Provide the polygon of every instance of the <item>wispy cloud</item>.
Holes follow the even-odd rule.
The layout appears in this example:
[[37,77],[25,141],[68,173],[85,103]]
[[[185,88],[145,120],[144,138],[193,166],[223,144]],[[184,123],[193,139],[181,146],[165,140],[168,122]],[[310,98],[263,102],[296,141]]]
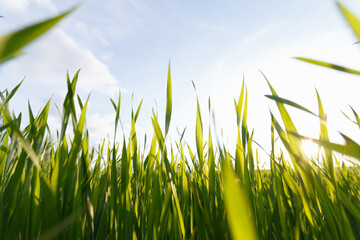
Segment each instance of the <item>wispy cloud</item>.
[[76,28],[75,29],[78,34],[81,34],[83,38],[88,40],[95,39],[105,46],[109,46],[109,43],[101,32],[101,30],[88,25],[83,22],[77,20],[73,20],[72,23],[72,28]]
[[[138,33],[139,30],[143,28],[146,22],[150,18],[152,14],[152,10],[149,5],[147,5],[139,1],[126,1],[110,0],[104,2],[103,6],[101,6],[99,11],[94,11],[95,17],[101,17],[97,22],[102,24],[97,26],[98,30],[104,35],[112,40],[125,39]],[[106,18],[103,17],[104,13],[106,13]]]
[[35,3],[40,7],[42,7],[48,9],[53,12],[56,12],[57,10],[56,6],[53,4],[51,0],[30,0]]
[[28,0],[0,0],[0,4],[4,7],[9,9],[22,12],[26,11],[26,10],[30,4],[30,1]]
[[30,7],[32,3],[35,3],[37,6],[48,9],[53,12],[56,12],[57,10],[56,6],[50,1],[52,0],[0,0],[0,5],[1,5],[6,8],[16,11],[23,12],[27,11],[29,7]]
[[274,31],[278,29],[287,22],[287,19],[284,19],[280,21],[275,23],[269,24],[267,24],[261,28],[249,34],[241,40],[241,45],[247,45],[252,43],[262,37],[266,34],[272,31]]
[[219,32],[227,32],[231,30],[231,29],[228,25],[224,25],[212,23],[209,23],[200,21],[197,25],[198,28],[203,30]]

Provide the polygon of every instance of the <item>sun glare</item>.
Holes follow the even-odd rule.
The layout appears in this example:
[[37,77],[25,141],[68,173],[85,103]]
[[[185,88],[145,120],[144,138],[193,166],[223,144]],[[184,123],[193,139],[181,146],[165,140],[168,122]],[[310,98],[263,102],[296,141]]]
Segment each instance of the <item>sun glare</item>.
[[309,140],[304,140],[302,144],[302,148],[305,154],[308,158],[312,158],[317,157],[318,151],[318,145],[313,142]]

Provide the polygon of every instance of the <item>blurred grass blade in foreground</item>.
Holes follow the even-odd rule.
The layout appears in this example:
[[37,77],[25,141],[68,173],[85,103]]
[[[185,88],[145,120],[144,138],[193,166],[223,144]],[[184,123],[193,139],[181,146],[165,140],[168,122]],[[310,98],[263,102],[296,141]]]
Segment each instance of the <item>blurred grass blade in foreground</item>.
[[29,26],[21,29],[12,33],[0,37],[0,63],[7,61],[15,57],[22,55],[23,53],[21,50],[22,48],[36,39],[42,35],[53,27],[62,19],[75,10],[77,6],[52,18],[47,19],[43,21]]
[[[343,5],[339,2],[337,2],[338,7],[342,13],[350,27],[351,27],[356,36],[358,41],[360,40],[360,20],[350,11]],[[360,75],[360,71],[338,65],[325,62],[307,58],[300,57],[296,57],[296,59],[310,63],[321,66],[325,67],[344,72],[353,74]]]
[[360,75],[360,71],[359,70],[355,70],[350,68],[348,68],[338,65],[325,62],[311,59],[307,58],[299,57],[295,57],[295,59],[296,59],[313,64],[329,68],[340,71],[352,74],[359,75]]
[[223,187],[224,195],[224,200],[229,223],[231,232],[233,239],[240,240],[257,240],[256,234],[251,215],[251,209],[244,191],[238,179],[236,179],[232,169],[231,168],[229,160],[225,156],[222,162],[222,176],[224,188]]

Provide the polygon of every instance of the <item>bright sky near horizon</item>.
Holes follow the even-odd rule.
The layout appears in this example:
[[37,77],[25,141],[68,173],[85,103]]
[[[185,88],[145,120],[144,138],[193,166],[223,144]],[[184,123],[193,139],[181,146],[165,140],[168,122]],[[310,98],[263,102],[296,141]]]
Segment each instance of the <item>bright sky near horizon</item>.
[[[341,110],[351,115],[349,104],[360,112],[359,77],[315,66],[292,59],[296,56],[312,58],[359,69],[360,51],[359,45],[353,45],[357,40],[344,20],[334,1],[221,1],[147,1],[89,0],[43,37],[25,49],[26,55],[2,65],[0,69],[1,90],[12,88],[26,76],[23,84],[10,106],[16,113],[27,112],[28,99],[35,113],[52,97],[49,121],[52,129],[59,128],[61,119],[55,105],[61,107],[66,91],[66,71],[72,76],[81,68],[77,91],[84,100],[91,93],[87,116],[87,123],[92,143],[96,144],[101,138],[112,136],[115,112],[108,98],[117,98],[118,90],[122,90],[121,118],[127,134],[130,128],[130,116],[132,92],[134,109],[143,98],[144,101],[137,125],[138,136],[152,135],[151,114],[152,108],[159,112],[160,124],[164,124],[167,69],[169,59],[171,63],[173,109],[170,136],[173,141],[178,140],[176,127],[181,131],[186,126],[185,139],[193,145],[195,137],[196,97],[191,81],[195,83],[202,110],[204,132],[208,131],[208,99],[210,95],[218,129],[223,129],[223,142],[233,144],[236,136],[236,122],[233,99],[238,99],[244,75],[248,91],[248,123],[250,128],[254,128],[254,139],[268,150],[270,142],[270,109],[278,117],[276,105],[264,96],[270,92],[266,82],[259,70],[264,73],[280,96],[289,99],[317,112],[315,87],[319,91],[325,110],[328,114],[328,125],[330,129],[330,139],[336,142],[342,141],[337,131],[341,131],[359,141],[359,130],[341,114]],[[77,1],[25,0],[0,0],[1,29],[0,34],[4,34],[58,13],[75,5]],[[298,110],[288,108],[301,134],[312,137],[318,137],[319,127],[318,119]],[[360,6],[353,1],[341,1],[360,18]]]

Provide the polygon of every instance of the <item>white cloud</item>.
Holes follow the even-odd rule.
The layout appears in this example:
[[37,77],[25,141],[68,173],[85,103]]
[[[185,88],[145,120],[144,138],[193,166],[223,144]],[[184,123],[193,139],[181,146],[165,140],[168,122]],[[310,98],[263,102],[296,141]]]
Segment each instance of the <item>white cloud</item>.
[[[48,123],[49,128],[51,132],[52,137],[55,138],[56,136],[56,131],[61,131],[61,117],[59,115],[49,114],[47,123]],[[54,138],[53,140],[55,140]]]
[[[119,84],[106,65],[88,49],[81,46],[71,37],[67,33],[60,29],[55,29],[24,51],[28,52],[23,56],[4,65],[0,72],[1,79],[4,79],[3,86],[12,86],[18,83],[26,74],[26,78],[14,100],[13,103],[17,110],[26,113],[27,109],[25,104],[29,98],[34,111],[37,112],[45,103],[52,96],[49,120],[50,128],[54,138],[57,130],[60,131],[61,123],[61,119],[54,105],[55,104],[62,110],[62,103],[67,91],[66,88],[66,71],[68,70],[71,79],[77,70],[81,69],[77,85],[77,92],[81,97],[84,102],[88,94],[92,92],[87,113],[88,117],[87,120],[91,143],[95,144],[113,134],[114,118],[113,114],[107,114],[108,109],[113,110],[109,101],[109,97],[116,97],[120,88]],[[99,114],[94,114],[94,111],[99,111]],[[127,92],[124,88],[121,92]],[[77,109],[78,114],[81,112]]]
[[27,7],[30,5],[30,1],[28,0],[1,0],[0,3],[5,7],[13,10],[22,12],[26,11]]
[[273,24],[267,24],[261,28],[247,35],[240,43],[240,45],[247,45],[251,44],[268,33],[274,31],[278,29],[287,22],[287,19],[284,19],[280,21]]
[[89,130],[91,144],[94,145],[99,144],[102,139],[109,140],[113,140],[115,114],[110,114],[100,115],[98,112],[87,117],[87,127]]
[[[74,39],[61,29],[55,29],[44,39],[28,49],[28,55],[17,60],[9,64],[8,69],[9,73],[19,73],[26,74],[28,81],[32,81],[33,85],[37,85],[50,88],[55,94],[60,90],[59,86],[65,86],[64,82],[64,77],[67,70],[70,72],[70,78],[79,69],[81,69],[80,76],[78,82],[78,89],[82,90],[88,93],[91,91],[100,93],[111,97],[115,97],[120,87],[117,82],[116,78],[112,75],[108,67],[102,62],[89,50],[78,45]],[[127,92],[124,88],[121,92]]]
[[61,30],[55,30],[52,39],[47,41],[47,44],[50,52],[52,52],[53,58],[55,60],[49,67],[57,68],[58,65],[62,63],[68,63],[65,65],[72,66],[76,66],[83,69],[81,73],[81,77],[79,81],[79,87],[87,91],[102,91],[103,93],[107,93],[112,92],[113,88],[117,86],[115,77],[111,74],[107,66],[100,61],[90,50],[78,46],[74,39]]

